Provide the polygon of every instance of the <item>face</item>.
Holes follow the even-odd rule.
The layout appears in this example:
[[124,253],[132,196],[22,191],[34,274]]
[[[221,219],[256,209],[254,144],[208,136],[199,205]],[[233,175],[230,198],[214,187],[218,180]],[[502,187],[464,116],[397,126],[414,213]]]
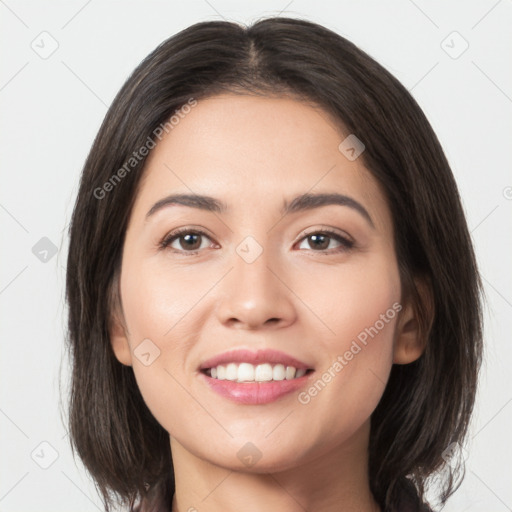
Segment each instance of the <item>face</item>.
[[[160,424],[169,432],[172,441],[190,453],[221,466],[250,471],[286,469],[328,453],[347,450],[358,436],[367,435],[370,416],[381,398],[392,364],[410,362],[420,355],[406,327],[410,309],[402,302],[400,278],[393,241],[393,223],[385,196],[360,158],[350,159],[338,147],[347,136],[323,110],[289,98],[266,98],[225,94],[198,102],[151,151],[129,222],[123,250],[120,289],[126,331],[116,323],[110,334],[116,357],[124,364],[131,365],[145,402]],[[292,384],[293,390],[262,403],[242,402],[213,390],[200,367],[206,360],[235,348],[255,352],[266,349],[278,350],[302,362],[312,370]],[[225,208],[203,208],[177,203],[165,198],[181,193],[212,197]],[[297,200],[303,194],[338,194],[338,202]],[[257,465],[248,468],[243,450],[262,455]],[[231,384],[237,394],[242,386],[255,386],[259,384]],[[283,381],[262,386],[284,389]]]

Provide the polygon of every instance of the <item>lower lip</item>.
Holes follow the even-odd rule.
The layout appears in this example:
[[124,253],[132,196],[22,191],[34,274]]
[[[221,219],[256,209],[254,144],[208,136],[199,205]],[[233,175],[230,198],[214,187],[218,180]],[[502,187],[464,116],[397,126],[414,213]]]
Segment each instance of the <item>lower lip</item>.
[[202,372],[199,372],[201,378],[205,380],[212,390],[224,397],[238,403],[250,405],[259,405],[273,402],[288,394],[298,390],[306,384],[310,377],[315,372],[310,372],[301,377],[288,380],[246,383],[238,383],[234,381],[214,379]]

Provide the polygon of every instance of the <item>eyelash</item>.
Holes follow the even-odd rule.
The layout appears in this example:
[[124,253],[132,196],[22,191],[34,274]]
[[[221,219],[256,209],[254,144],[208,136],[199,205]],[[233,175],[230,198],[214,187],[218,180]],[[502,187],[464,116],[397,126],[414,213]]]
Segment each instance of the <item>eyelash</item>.
[[[323,254],[336,254],[345,251],[349,251],[355,247],[355,243],[351,240],[342,236],[338,233],[329,229],[323,229],[304,234],[299,241],[300,242],[313,235],[325,235],[338,241],[341,245],[333,250],[315,250],[311,249],[311,251]],[[171,243],[175,240],[186,234],[205,236],[206,238],[210,238],[206,233],[200,230],[196,230],[184,227],[177,229],[167,235],[158,244],[160,250],[168,249]],[[192,256],[198,254],[201,250],[189,251],[171,249],[170,250],[175,253],[183,254],[187,256]]]

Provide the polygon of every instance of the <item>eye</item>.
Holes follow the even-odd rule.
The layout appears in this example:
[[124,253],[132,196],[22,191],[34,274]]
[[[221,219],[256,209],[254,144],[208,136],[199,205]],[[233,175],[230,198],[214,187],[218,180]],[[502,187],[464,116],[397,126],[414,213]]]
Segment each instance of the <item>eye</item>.
[[[199,250],[203,248],[201,242],[201,238],[210,238],[203,231],[197,230],[192,230],[189,228],[181,228],[170,233],[158,244],[161,249],[171,248],[175,252],[181,253],[196,254]],[[172,247],[172,244],[177,240],[180,248]]]
[[[315,252],[330,253],[335,253],[350,249],[354,247],[354,242],[334,231],[325,228],[324,230],[311,232],[300,240],[307,241],[310,239],[309,245]],[[333,239],[339,243],[339,246],[333,250],[328,250],[328,246]]]
[[[159,244],[159,249],[164,249],[171,248],[173,252],[191,255],[195,255],[202,249],[208,247],[208,245],[204,246],[201,242],[205,239],[211,240],[207,234],[200,230],[195,230],[188,228],[182,228],[169,233]],[[313,252],[328,253],[336,253],[348,250],[354,247],[354,242],[334,231],[329,229],[322,229],[324,230],[311,232],[302,237],[300,242],[310,240],[309,244]],[[340,244],[332,250],[329,250],[329,246],[333,239]],[[179,247],[173,247],[174,242],[178,242]]]

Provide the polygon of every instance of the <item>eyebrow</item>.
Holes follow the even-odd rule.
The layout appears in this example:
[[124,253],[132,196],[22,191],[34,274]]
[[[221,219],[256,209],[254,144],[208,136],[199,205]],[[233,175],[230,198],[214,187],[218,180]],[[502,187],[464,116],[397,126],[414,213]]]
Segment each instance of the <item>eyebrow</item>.
[[[368,212],[361,203],[350,197],[339,193],[305,193],[294,198],[289,202],[285,200],[280,212],[283,216],[289,214],[313,209],[329,205],[337,205],[349,207],[356,211],[364,217],[371,227],[375,229],[375,226],[371,217]],[[228,210],[227,205],[223,202],[210,196],[193,194],[174,194],[166,197],[155,203],[146,215],[146,220],[158,211],[166,207],[174,205],[180,205],[203,210],[222,214]]]

